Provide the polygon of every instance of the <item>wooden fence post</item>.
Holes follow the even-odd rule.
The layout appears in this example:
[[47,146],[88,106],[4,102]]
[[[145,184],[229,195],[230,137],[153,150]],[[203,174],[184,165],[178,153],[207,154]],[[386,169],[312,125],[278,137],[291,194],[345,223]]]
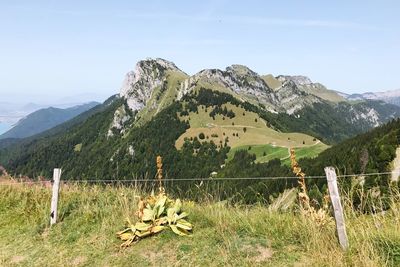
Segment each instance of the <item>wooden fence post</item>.
[[58,199],[60,183],[60,181],[62,170],[58,168],[55,168],[53,172],[53,181],[52,196],[51,205],[50,224],[52,225],[56,223],[57,221],[57,215]]
[[342,204],[341,204],[339,192],[337,184],[337,176],[334,167],[325,167],[325,171],[328,183],[328,187],[332,204],[333,206],[335,219],[336,223],[337,231],[339,242],[343,249],[347,249],[349,245],[348,244],[348,240],[346,232],[345,223]]

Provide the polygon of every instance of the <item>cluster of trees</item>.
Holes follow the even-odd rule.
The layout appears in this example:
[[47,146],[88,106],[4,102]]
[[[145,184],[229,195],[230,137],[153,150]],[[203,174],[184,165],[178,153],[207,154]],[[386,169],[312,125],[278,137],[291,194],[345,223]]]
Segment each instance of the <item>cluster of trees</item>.
[[324,151],[315,159],[304,159],[299,161],[305,170],[316,175],[323,174],[323,166],[335,166],[340,174],[352,174],[386,172],[390,170],[390,162],[392,162],[396,154],[396,149],[400,144],[400,119],[392,121],[369,132],[361,134],[342,142]]
[[213,118],[214,119],[217,114],[219,114],[223,116],[227,117],[231,119],[235,117],[236,114],[231,110],[228,110],[227,107],[222,108],[221,106],[215,106],[211,112],[210,111],[209,116]]

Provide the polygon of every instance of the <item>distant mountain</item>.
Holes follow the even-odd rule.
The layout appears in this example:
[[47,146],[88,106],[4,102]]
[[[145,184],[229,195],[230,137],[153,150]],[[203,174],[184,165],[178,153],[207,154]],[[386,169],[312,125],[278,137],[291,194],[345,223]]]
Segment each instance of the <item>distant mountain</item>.
[[[100,103],[94,102],[89,103],[65,109],[56,108],[52,107],[47,108],[38,110],[30,114],[18,121],[16,125],[4,134],[0,135],[0,139],[13,138],[23,138],[31,136],[37,134],[54,127],[67,121],[99,104]],[[37,106],[29,103],[28,108],[32,108],[32,105],[36,107]]]
[[0,102],[0,123],[14,124],[27,115],[39,109],[49,107],[45,105],[39,105],[31,103],[25,104],[20,104],[5,102]]
[[[70,96],[52,100],[51,102],[45,101],[37,103],[35,102],[23,102],[23,98],[19,99],[14,102],[2,101],[0,103],[0,124],[3,123],[8,125],[14,125],[20,120],[30,114],[40,109],[43,109],[51,107],[55,108],[64,109],[80,105],[91,102],[102,102],[107,98],[100,94],[82,93],[84,94],[74,95]],[[0,135],[3,133],[0,125]],[[10,127],[3,127],[6,128]]]
[[377,100],[348,101],[345,97],[303,76],[284,76],[260,75],[243,65],[231,65],[224,70],[214,69],[205,69],[190,77],[173,63],[162,59],[147,59],[138,62],[134,70],[125,76],[119,95],[102,104],[100,110],[80,120],[71,126],[59,125],[55,133],[24,140],[22,145],[9,140],[0,151],[0,163],[14,173],[30,175],[49,174],[54,166],[63,166],[65,178],[104,178],[126,179],[134,177],[150,178],[155,176],[155,156],[163,155],[165,176],[174,178],[207,177],[212,172],[220,172],[228,157],[229,150],[251,150],[257,153],[257,162],[266,162],[275,158],[288,159],[288,147],[295,147],[315,156],[327,147],[375,127],[400,116],[400,107]]
[[365,99],[372,100],[379,100],[392,104],[399,106],[400,106],[400,89],[396,90],[394,90],[382,92],[370,92],[359,94],[349,94],[341,93],[343,97],[344,97],[349,100],[367,100]]

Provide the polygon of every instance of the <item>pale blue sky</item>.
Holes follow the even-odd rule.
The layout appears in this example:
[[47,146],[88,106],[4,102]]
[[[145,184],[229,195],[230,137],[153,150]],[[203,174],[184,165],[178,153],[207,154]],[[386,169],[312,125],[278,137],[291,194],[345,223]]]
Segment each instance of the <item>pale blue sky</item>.
[[260,74],[302,74],[333,89],[348,92],[381,91],[400,88],[399,64],[400,60],[400,1],[206,1],[39,1],[0,0],[0,102],[23,97],[23,101],[51,101],[69,96],[89,93],[94,98],[101,98],[118,92],[126,72],[133,68],[138,60],[148,57],[160,57],[173,61],[184,71],[193,74],[204,68],[222,68],[237,63],[246,65]]

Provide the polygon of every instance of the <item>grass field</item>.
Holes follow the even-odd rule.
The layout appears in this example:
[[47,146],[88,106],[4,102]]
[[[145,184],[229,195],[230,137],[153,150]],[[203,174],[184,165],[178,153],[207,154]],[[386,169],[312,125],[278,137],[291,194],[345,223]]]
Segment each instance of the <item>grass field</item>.
[[[256,155],[256,162],[264,163],[269,161],[273,159],[278,159],[282,160],[284,164],[289,165],[290,163],[290,153],[288,148],[270,145],[245,145],[243,146],[235,147],[229,151],[227,161],[231,160],[233,157],[235,152],[241,150],[246,150],[250,153]],[[306,158],[313,158],[323,151],[329,147],[322,143],[317,143],[317,144],[310,146],[295,148],[296,156],[297,159]]]
[[179,137],[175,144],[178,149],[182,148],[185,138],[191,138],[198,137],[202,132],[206,137],[206,141],[212,141],[218,145],[223,144],[228,140],[228,145],[232,148],[228,155],[228,160],[232,159],[235,151],[252,148],[249,152],[255,154],[257,158],[256,162],[266,162],[272,159],[277,158],[284,160],[287,164],[289,161],[289,148],[296,148],[296,156],[299,158],[310,157],[314,157],[327,148],[329,147],[311,136],[300,133],[282,133],[266,126],[268,124],[258,114],[246,111],[242,107],[237,107],[231,104],[225,104],[221,107],[231,110],[235,113],[235,117],[231,119],[220,115],[215,115],[215,120],[208,115],[212,109],[211,107],[199,106],[198,113],[191,112],[188,116],[181,117],[181,119],[189,121],[190,127],[184,134]]
[[283,147],[278,147],[270,145],[254,145],[252,146],[242,146],[236,147],[230,150],[228,154],[228,161],[232,159],[234,155],[235,152],[241,150],[246,150],[250,153],[256,155],[256,162],[266,162],[270,160],[278,158],[278,159],[282,159],[288,157],[289,155],[288,149]]
[[221,107],[231,110],[237,115],[232,119],[219,115],[215,116],[215,121],[209,115],[211,108],[206,109],[203,105],[199,107],[198,114],[192,112],[187,116],[180,117],[183,120],[188,120],[190,124],[190,128],[176,140],[176,146],[178,149],[182,147],[185,138],[195,137],[202,133],[208,136],[208,141],[212,140],[217,144],[224,143],[227,137],[229,138],[228,145],[232,148],[249,145],[272,145],[282,147],[307,147],[319,143],[319,141],[313,137],[302,133],[282,133],[266,126],[266,122],[255,113],[246,111],[242,108],[230,104],[226,104]]
[[297,158],[312,158],[316,157],[320,153],[328,148],[328,146],[322,143],[320,143],[318,144],[313,146],[297,148],[294,148],[295,152]]
[[131,188],[69,185],[61,188],[59,210],[59,223],[49,228],[50,189],[36,186],[9,186],[1,185],[0,190],[0,266],[170,266],[400,266],[400,217],[399,194],[394,196],[392,209],[374,216],[357,214],[345,203],[346,223],[350,244],[350,249],[344,253],[338,245],[334,225],[320,228],[311,221],[292,210],[280,212],[261,205],[249,206],[236,206],[224,204],[210,200],[199,203],[185,202],[184,209],[190,213],[189,218],[195,227],[192,237],[179,237],[169,232],[145,239],[127,249],[119,249],[121,241],[116,238],[115,233],[124,227],[124,219],[128,216],[133,218],[139,192]]

